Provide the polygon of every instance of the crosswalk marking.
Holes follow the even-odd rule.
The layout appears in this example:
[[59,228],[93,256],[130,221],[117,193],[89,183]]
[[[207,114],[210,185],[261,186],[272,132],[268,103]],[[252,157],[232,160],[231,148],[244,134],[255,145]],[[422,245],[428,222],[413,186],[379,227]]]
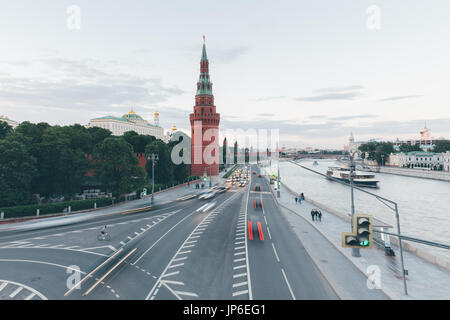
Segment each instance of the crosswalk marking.
[[21,286],[19,287],[15,290],[9,295],[10,298],[14,298],[21,290],[22,292],[23,287]]

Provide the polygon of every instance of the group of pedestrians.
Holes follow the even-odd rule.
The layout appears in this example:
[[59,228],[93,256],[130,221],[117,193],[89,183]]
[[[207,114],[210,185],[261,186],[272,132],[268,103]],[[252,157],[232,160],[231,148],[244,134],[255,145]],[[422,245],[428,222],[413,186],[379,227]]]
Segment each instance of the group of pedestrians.
[[321,211],[315,208],[314,207],[311,211],[311,216],[313,221],[321,221],[322,215]]
[[294,199],[296,203],[301,204],[301,201],[305,199],[304,196],[304,195],[302,192],[299,196],[295,196]]

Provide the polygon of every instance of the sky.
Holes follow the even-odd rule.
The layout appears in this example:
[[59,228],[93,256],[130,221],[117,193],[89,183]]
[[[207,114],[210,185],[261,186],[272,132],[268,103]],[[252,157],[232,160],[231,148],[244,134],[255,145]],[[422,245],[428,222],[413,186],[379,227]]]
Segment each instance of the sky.
[[152,121],[154,110],[160,112],[160,122],[167,132],[173,125],[189,133],[189,114],[193,109],[203,37],[205,36],[215,103],[221,115],[221,131],[236,129],[279,129],[281,146],[291,147],[342,148],[347,142],[351,131],[358,141],[374,138],[386,140],[417,138],[425,123],[434,138],[450,138],[450,105],[448,94],[450,67],[450,2],[446,0],[386,0],[382,1],[326,0],[305,1],[301,0],[155,1],[130,1],[0,0],[0,113],[16,121],[47,122],[54,125],[87,124],[91,118],[108,115],[122,116],[132,108],[145,119]]

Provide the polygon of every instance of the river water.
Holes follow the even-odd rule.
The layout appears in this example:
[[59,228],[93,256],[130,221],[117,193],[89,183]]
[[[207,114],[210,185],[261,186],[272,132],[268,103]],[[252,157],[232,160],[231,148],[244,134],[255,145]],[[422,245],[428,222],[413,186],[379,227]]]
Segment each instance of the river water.
[[[379,181],[379,188],[370,188],[366,190],[391,200],[397,202],[399,210],[401,230],[402,234],[450,245],[450,182],[441,181],[395,175],[383,173],[376,173],[376,177]],[[349,187],[333,181],[288,162],[280,162],[280,175],[283,183],[296,192],[304,193],[305,197],[316,201],[345,214],[351,213],[350,191]],[[355,213],[370,214],[383,222],[391,224],[394,228],[388,231],[397,233],[395,213],[375,198],[355,189]],[[328,167],[340,165],[331,160],[317,160],[319,165],[313,165],[313,160],[301,160],[299,164],[325,174]],[[433,253],[444,257],[450,261],[450,251],[434,247],[426,246],[415,243],[418,247],[423,247]],[[276,171],[276,166],[272,165],[272,171]]]

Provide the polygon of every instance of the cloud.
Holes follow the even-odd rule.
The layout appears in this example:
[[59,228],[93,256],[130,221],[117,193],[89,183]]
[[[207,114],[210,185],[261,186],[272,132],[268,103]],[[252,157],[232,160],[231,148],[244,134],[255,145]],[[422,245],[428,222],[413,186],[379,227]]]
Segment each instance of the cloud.
[[[144,105],[155,104],[166,101],[173,96],[181,95],[185,92],[175,86],[165,85],[160,78],[138,77],[132,74],[114,72],[106,65],[90,59],[82,60],[73,60],[57,58],[51,58],[34,61],[34,65],[42,70],[38,75],[24,77],[24,76],[0,74],[0,105],[13,105],[18,108],[35,109],[57,109],[69,111],[85,111],[108,114],[115,110],[126,108],[140,104]],[[92,64],[101,66],[93,68]]]
[[357,97],[362,95],[361,93],[355,92],[348,92],[346,93],[331,93],[313,96],[307,97],[296,98],[297,101],[318,102],[320,101],[335,100],[353,100]]
[[283,99],[288,98],[287,96],[269,96],[271,97],[267,97],[254,99],[254,101],[267,101]]
[[345,120],[357,119],[370,118],[375,118],[379,117],[378,115],[368,114],[363,114],[361,115],[342,116],[329,118],[330,120],[334,120],[338,121]]
[[424,95],[407,95],[405,96],[394,96],[386,98],[380,99],[377,101],[393,101],[397,100],[410,99],[420,97]]
[[332,87],[320,89],[316,90],[316,92],[324,92],[328,93],[337,92],[349,91],[356,90],[360,90],[364,88],[363,86],[359,85],[354,85],[352,86],[333,87]]

